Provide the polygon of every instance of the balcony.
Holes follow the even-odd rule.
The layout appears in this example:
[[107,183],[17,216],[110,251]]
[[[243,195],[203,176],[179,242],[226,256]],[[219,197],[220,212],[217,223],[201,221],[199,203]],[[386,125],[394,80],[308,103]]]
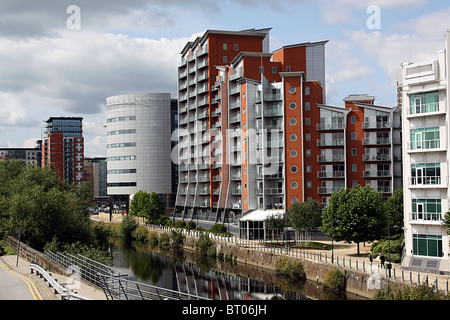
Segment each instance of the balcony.
[[418,176],[414,177],[408,178],[408,187],[411,188],[447,188],[448,184],[447,181],[447,177],[435,176]]
[[441,144],[439,139],[434,139],[432,140],[427,140],[408,142],[407,144],[407,148],[408,152],[418,152],[437,151],[446,151],[445,148],[441,148]]
[[344,162],[345,160],[345,156],[343,155],[325,155],[321,156],[317,156],[317,161],[320,162]]
[[442,225],[442,214],[440,213],[417,212],[410,212],[409,215],[409,222],[413,224],[421,224],[438,225]]
[[239,188],[234,188],[236,189],[231,189],[231,194],[234,195],[242,195],[242,190]]
[[344,124],[342,123],[318,123],[320,124],[316,124],[316,129],[317,131],[336,130],[343,130],[344,128]]
[[362,159],[364,162],[368,162],[385,161],[391,161],[391,156],[387,154],[380,154],[376,155],[364,155],[363,154]]
[[321,147],[330,146],[344,146],[344,140],[343,138],[341,139],[317,139],[317,146]]
[[371,171],[373,170],[363,171],[363,177],[366,178],[385,178],[392,177],[392,171],[388,170],[377,170]]
[[345,171],[318,171],[317,174],[318,178],[325,179],[341,179],[345,178]]
[[368,129],[389,129],[390,127],[390,122],[388,121],[368,121],[370,122],[365,122],[362,124],[362,128],[363,130]]
[[284,188],[265,188],[264,190],[264,194],[267,195],[280,195],[284,194]]
[[318,194],[334,194],[332,193],[337,192],[343,188],[344,187],[318,187],[317,189]]
[[365,138],[367,139],[363,139],[363,145],[387,145],[391,144],[391,140],[388,138]]

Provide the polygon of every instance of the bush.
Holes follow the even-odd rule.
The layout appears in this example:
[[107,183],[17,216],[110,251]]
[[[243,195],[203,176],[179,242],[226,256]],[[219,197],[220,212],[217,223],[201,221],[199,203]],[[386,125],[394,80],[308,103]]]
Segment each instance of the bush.
[[450,294],[445,294],[441,291],[436,292],[433,287],[423,284],[419,286],[414,285],[410,286],[404,286],[400,287],[396,285],[392,288],[388,286],[387,288],[378,291],[374,298],[376,300],[450,300]]
[[134,217],[128,214],[123,217],[123,218],[119,228],[119,235],[123,240],[127,241],[131,241],[132,237],[132,234],[137,227],[137,225],[135,221],[134,222]]
[[170,244],[170,238],[168,234],[166,233],[162,233],[159,238],[159,242],[158,244],[159,248],[164,249],[168,249],[168,248]]
[[155,232],[150,232],[149,237],[149,242],[152,247],[157,247],[159,242],[158,238],[158,234]]
[[276,272],[296,279],[306,279],[306,275],[304,269],[304,267],[301,261],[291,261],[287,256],[283,256],[279,258],[279,259],[276,263]]
[[192,220],[191,220],[186,224],[186,228],[190,230],[195,229],[196,226],[194,221]]
[[176,220],[175,227],[178,228],[183,228],[187,225],[186,224],[184,220],[178,220],[177,222]]
[[146,243],[148,242],[148,231],[145,227],[139,226],[138,226],[132,231],[131,235],[137,242]]
[[202,234],[199,238],[195,244],[196,248],[198,254],[205,256],[215,256],[216,254],[216,250],[211,239],[206,235]]
[[227,232],[227,230],[226,228],[223,224],[217,223],[213,225],[212,226],[210,230],[210,231],[215,234],[222,234]]
[[323,285],[325,290],[337,293],[345,292],[346,284],[344,275],[341,270],[337,269],[331,269],[327,271]]

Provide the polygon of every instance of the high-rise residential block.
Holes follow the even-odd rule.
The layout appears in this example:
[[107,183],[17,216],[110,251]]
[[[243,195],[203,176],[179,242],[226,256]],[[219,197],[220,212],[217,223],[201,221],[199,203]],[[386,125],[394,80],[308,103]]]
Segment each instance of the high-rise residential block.
[[402,262],[404,268],[450,273],[449,256],[449,237],[443,224],[444,216],[449,209],[450,190],[449,185],[449,162],[450,158],[449,147],[449,113],[448,104],[450,63],[450,31],[446,31],[446,48],[439,52],[436,59],[419,63],[404,63],[399,71],[398,78],[398,90],[399,100],[402,110],[403,129],[404,199],[404,225],[405,243],[404,256]]
[[42,167],[49,166],[58,172],[61,179],[65,182],[71,184],[78,184],[84,181],[84,142],[82,124],[83,117],[52,117],[45,121],[44,133],[44,137],[42,145]]

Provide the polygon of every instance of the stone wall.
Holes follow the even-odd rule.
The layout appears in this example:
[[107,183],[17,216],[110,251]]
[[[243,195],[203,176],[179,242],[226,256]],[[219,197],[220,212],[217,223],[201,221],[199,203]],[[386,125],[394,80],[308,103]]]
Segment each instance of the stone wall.
[[[47,271],[57,273],[63,275],[68,275],[67,270],[54,262],[48,258],[45,254],[34,249],[21,242],[20,247],[19,253],[20,257],[31,263],[36,264],[46,269]],[[18,240],[10,236],[6,238],[7,245],[16,250],[17,250],[18,244]]]

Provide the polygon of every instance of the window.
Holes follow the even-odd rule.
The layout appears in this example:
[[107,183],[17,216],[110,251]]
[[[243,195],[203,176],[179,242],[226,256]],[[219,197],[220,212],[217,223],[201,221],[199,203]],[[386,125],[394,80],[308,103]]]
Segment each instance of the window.
[[223,63],[227,63],[227,56],[223,56]]
[[305,118],[305,125],[310,125],[311,123],[311,119],[309,118]]
[[352,148],[351,152],[352,154],[352,156],[356,156],[357,154],[357,149],[356,148]]
[[296,182],[292,182],[290,185],[292,189],[297,189],[298,185],[298,183]]
[[307,141],[311,141],[311,134],[307,133],[306,135],[305,133],[305,140]]
[[442,236],[438,235],[417,234],[413,234],[413,251],[414,255],[428,256],[437,257],[443,257]]
[[276,74],[277,72],[277,68],[276,67],[272,67],[272,74]]
[[442,212],[441,199],[412,199],[412,214],[411,216],[412,220],[423,220],[442,221]]
[[310,88],[311,87],[307,86],[305,88],[305,95],[308,96],[310,95]]
[[311,189],[312,187],[312,182],[311,181],[307,181],[306,183],[306,187],[307,189]]
[[310,102],[305,102],[305,111],[310,111]]
[[357,164],[352,164],[352,172],[357,172]]
[[296,173],[298,169],[297,168],[296,166],[291,166],[290,170],[292,173]]
[[297,151],[296,150],[292,150],[291,152],[290,150],[290,156],[292,157],[296,157],[297,155]]
[[430,128],[413,129],[409,130],[411,131],[410,137],[411,139],[410,150],[427,149],[431,149],[440,148],[440,132],[439,127],[428,127]]
[[292,198],[291,203],[292,204],[298,203],[298,199],[296,198]]
[[223,43],[223,50],[227,50],[227,43]]
[[234,44],[234,50],[237,51],[239,50],[239,44]]
[[294,126],[295,124],[296,126],[297,120],[294,118],[293,118],[289,120],[290,125]]
[[307,149],[305,150],[306,156],[307,157],[311,157],[311,149]]
[[356,124],[356,116],[352,116],[351,119],[351,124]]
[[312,171],[312,166],[311,165],[307,165],[306,168],[306,172],[311,173]]
[[412,94],[410,97],[410,114],[418,114],[423,113],[434,112],[439,111],[439,91],[434,91],[432,92],[423,93],[417,94]]
[[297,136],[295,134],[291,134],[290,136],[290,140],[292,141],[296,141],[297,140]]
[[289,91],[291,94],[295,94],[296,92],[296,88],[295,87],[291,87],[290,86]]
[[435,185],[441,183],[441,176],[440,163],[425,163],[427,164],[421,163],[423,164],[411,164],[411,185]]
[[289,108],[292,110],[295,110],[297,106],[295,102],[293,102],[289,104]]
[[357,180],[353,180],[352,182],[352,186],[353,188],[357,188],[358,184]]
[[291,71],[291,67],[290,66],[286,66],[286,72],[290,72]]
[[352,132],[351,134],[351,138],[352,140],[356,140],[357,138],[356,132]]

